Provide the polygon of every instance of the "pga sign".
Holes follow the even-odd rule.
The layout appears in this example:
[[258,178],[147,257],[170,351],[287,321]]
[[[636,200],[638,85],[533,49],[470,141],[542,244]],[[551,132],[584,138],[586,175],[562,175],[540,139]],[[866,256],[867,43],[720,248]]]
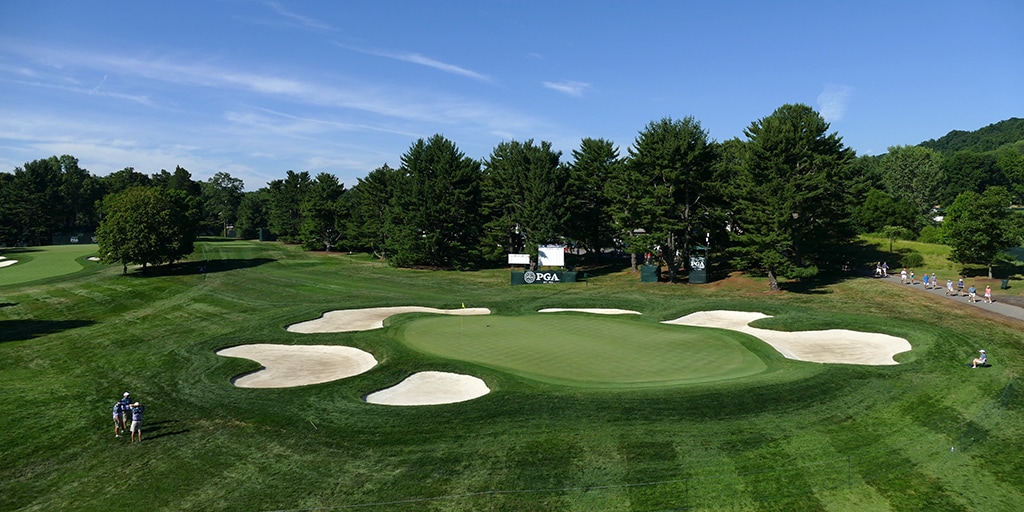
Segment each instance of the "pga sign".
[[552,284],[570,282],[577,282],[577,272],[555,271],[513,271],[511,274],[511,285],[536,284]]

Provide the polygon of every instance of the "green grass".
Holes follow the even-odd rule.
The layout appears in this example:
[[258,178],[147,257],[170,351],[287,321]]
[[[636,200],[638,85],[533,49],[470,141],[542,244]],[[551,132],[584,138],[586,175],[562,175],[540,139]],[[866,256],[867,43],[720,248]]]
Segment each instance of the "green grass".
[[409,323],[400,332],[400,338],[407,345],[425,353],[462,361],[467,361],[545,382],[582,387],[614,388],[664,386],[732,379],[757,374],[766,370],[768,366],[740,342],[746,335],[722,330],[681,326],[669,326],[595,315],[559,313],[521,316],[453,317],[434,317]]
[[[980,317],[963,305],[872,279],[850,279],[793,287],[804,292],[765,293],[765,281],[740,276],[699,286],[639,283],[638,274],[598,272],[588,283],[510,287],[506,270],[459,273],[393,269],[367,256],[306,253],[275,243],[201,242],[191,262],[142,277],[103,265],[64,275],[0,288],[0,510],[105,510],[121,502],[149,510],[314,510],[495,510],[1019,510],[1024,502],[1024,399],[1018,379],[1024,358],[1020,323]],[[907,338],[915,349],[897,357],[901,365],[878,367],[812,364],[786,360],[750,337],[731,338],[768,365],[766,371],[726,380],[673,383],[670,377],[652,386],[593,386],[524,376],[514,351],[500,360],[476,361],[466,355],[408,345],[407,331],[446,317],[408,315],[375,332],[298,335],[283,328],[333,309],[413,305],[455,309],[462,305],[492,309],[491,317],[465,317],[466,330],[480,322],[551,318],[553,327],[591,315],[534,313],[544,307],[613,307],[641,311],[638,317],[595,318],[602,332],[623,329],[645,339],[688,330],[657,324],[698,310],[735,309],[773,315],[757,327],[790,330],[838,328],[881,332]],[[216,349],[244,343],[343,344],[372,352],[381,364],[363,375],[320,385],[268,390],[235,388],[230,378],[258,367],[253,361],[214,355]],[[388,407],[364,403],[360,398],[422,370],[456,371],[484,378],[492,393],[465,403],[423,407]],[[124,389],[147,405],[145,442],[133,445],[112,436],[109,408]],[[988,350],[994,367],[976,371],[964,366],[981,345]],[[666,375],[675,362],[649,360],[645,363]],[[580,350],[555,355],[574,365]],[[654,343],[667,351],[678,347],[663,338]]]
[[71,274],[89,268],[99,266],[99,263],[87,261],[87,257],[96,256],[97,244],[81,244],[39,247],[0,249],[0,254],[10,260],[16,260],[18,263],[0,269],[0,286],[26,283]]

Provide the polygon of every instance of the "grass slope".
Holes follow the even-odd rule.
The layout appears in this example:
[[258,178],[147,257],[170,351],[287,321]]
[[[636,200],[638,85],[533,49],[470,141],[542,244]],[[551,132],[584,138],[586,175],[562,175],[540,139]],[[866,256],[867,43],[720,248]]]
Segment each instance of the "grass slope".
[[[307,510],[311,509],[428,510],[1019,510],[1024,500],[1024,398],[1017,378],[1023,359],[1019,323],[982,318],[964,305],[865,278],[803,285],[800,293],[765,294],[765,282],[737,277],[700,286],[641,284],[637,275],[611,272],[578,284],[509,287],[506,270],[459,273],[392,269],[365,256],[309,254],[276,243],[198,243],[194,262],[148,276],[120,276],[121,267],[104,267],[0,290],[0,510],[105,509],[124,500],[149,510]],[[755,310],[775,316],[756,325],[783,330],[838,328],[882,332],[907,338],[915,350],[898,356],[899,366],[866,367],[786,362],[762,343],[743,343],[772,369],[746,378],[663,387],[597,390],[527,379],[506,368],[422,352],[397,341],[405,320],[378,331],[303,335],[285,332],[284,326],[340,308],[405,305],[449,307],[489,307],[498,316],[526,316],[543,307],[613,307],[642,311],[632,322],[645,329],[699,309]],[[360,377],[295,389],[260,390],[233,388],[230,377],[258,368],[255,362],[214,355],[219,347],[256,342],[349,345],[372,352],[382,364]],[[366,404],[359,398],[427,368],[473,374],[486,380],[493,393],[466,403],[426,407],[391,407]],[[132,446],[112,435],[109,410],[125,389],[148,405],[146,441]],[[989,351],[994,367],[973,371],[964,365],[980,346]]]

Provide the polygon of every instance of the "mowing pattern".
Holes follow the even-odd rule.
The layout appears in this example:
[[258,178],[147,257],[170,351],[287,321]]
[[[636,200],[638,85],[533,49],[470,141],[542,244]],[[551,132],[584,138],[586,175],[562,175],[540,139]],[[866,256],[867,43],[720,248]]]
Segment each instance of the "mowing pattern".
[[444,317],[424,318],[410,322],[399,331],[399,338],[410,347],[431,354],[497,368],[540,381],[574,386],[599,387],[665,386],[739,378],[760,373],[767,368],[766,364],[739,343],[738,334],[717,330],[678,326],[664,326],[626,319],[580,314],[500,316],[453,318]]

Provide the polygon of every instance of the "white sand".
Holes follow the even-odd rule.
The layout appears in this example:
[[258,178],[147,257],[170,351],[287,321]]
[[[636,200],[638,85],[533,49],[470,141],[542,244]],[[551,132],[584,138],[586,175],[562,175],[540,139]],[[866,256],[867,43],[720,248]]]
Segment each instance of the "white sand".
[[101,261],[101,258],[94,256],[92,257],[87,258],[88,261],[97,261],[95,262]]
[[8,260],[4,259],[6,260],[0,261],[0,268],[7,267],[15,264],[19,261],[17,260]]
[[461,402],[471,400],[486,395],[490,391],[485,382],[477,377],[444,372],[428,371],[413,374],[396,385],[367,395],[366,402],[375,404],[399,406],[436,405]]
[[579,312],[595,314],[613,315],[626,314],[633,314],[637,315],[642,314],[637,311],[620,309],[606,308],[546,308],[538,310],[539,313],[570,312]]
[[385,307],[331,311],[326,313],[319,319],[294,324],[287,327],[288,332],[305,333],[329,333],[359,331],[382,328],[384,320],[394,315],[405,313],[419,312],[454,315],[485,315],[490,314],[490,310],[486,308],[471,308],[441,309],[413,306],[403,307]]
[[369,353],[352,347],[316,345],[312,346],[299,346],[272,344],[253,344],[231,347],[217,351],[217,355],[250,359],[260,363],[264,368],[234,379],[234,386],[250,388],[282,388],[322,383],[358,375],[372,369],[377,363],[376,359]]
[[718,310],[698,312],[673,320],[662,322],[668,324],[721,328],[750,334],[769,344],[787,358],[810,362],[871,365],[895,365],[894,355],[912,350],[912,345],[905,339],[889,335],[838,329],[815,331],[785,332],[749,327],[749,323],[759,319],[771,317],[761,313]]

